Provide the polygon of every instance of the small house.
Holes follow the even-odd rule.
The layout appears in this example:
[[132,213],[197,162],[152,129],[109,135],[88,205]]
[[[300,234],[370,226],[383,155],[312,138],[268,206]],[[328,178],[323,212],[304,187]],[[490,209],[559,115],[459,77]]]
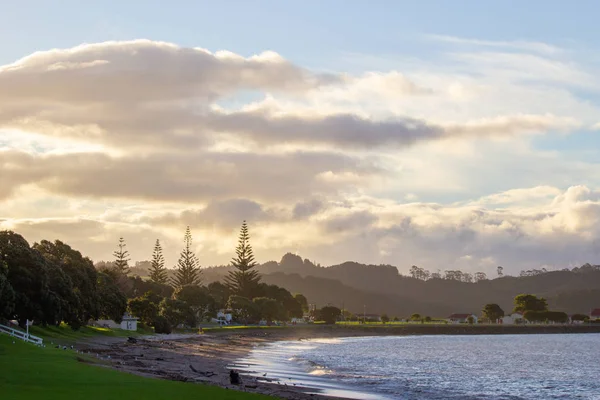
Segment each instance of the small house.
[[524,317],[523,319],[523,314],[516,312],[509,315],[507,315],[499,319],[500,324],[520,324],[525,322]]
[[448,317],[448,322],[454,324],[464,323],[468,323],[469,316],[473,318],[473,323],[477,323],[478,319],[476,315],[467,313],[463,314],[458,313],[454,314],[453,314]]
[[593,309],[590,313],[590,320],[593,320],[600,319],[600,308],[596,308],[598,309]]
[[127,313],[125,313],[122,318],[121,323],[117,323],[113,320],[99,320],[95,321],[95,325],[98,326],[113,329],[121,329],[131,331],[137,331],[137,326],[138,318],[134,317]]

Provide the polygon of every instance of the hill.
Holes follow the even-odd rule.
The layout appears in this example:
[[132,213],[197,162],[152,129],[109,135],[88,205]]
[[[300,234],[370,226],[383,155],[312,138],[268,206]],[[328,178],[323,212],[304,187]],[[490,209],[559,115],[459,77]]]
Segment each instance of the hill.
[[[265,282],[282,286],[293,293],[298,292],[305,294],[310,302],[322,306],[330,303],[338,307],[343,307],[355,313],[361,313],[366,309],[367,313],[383,313],[401,317],[416,313],[442,318],[453,312],[472,312],[478,314],[486,303],[497,303],[507,312],[512,310],[514,296],[523,293],[530,293],[545,297],[552,309],[569,313],[588,313],[590,309],[600,307],[600,266],[586,265],[571,270],[551,271],[524,271],[524,277],[503,276],[492,279],[481,279],[475,282],[463,278],[469,275],[456,271],[446,271],[445,278],[427,273],[425,279],[401,275],[396,267],[389,265],[367,265],[349,261],[338,265],[323,267],[299,256],[288,253],[279,262],[269,261],[257,267]],[[204,283],[221,280],[232,268],[228,266],[203,268]],[[144,271],[137,267],[136,272]]]

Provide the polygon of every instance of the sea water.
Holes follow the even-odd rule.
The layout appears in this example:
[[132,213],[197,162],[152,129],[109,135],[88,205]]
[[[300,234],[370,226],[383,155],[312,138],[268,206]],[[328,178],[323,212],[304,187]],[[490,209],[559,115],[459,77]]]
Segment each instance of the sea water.
[[278,342],[258,347],[247,357],[239,361],[235,367],[242,372],[264,380],[272,380],[272,384],[304,387],[310,392],[348,398],[366,399],[600,399],[600,334],[532,334],[528,335],[409,336],[349,338]]

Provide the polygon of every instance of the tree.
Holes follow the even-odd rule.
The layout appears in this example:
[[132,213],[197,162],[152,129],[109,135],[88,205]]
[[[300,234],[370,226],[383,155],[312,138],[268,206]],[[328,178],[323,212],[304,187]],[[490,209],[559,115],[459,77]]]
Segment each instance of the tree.
[[214,301],[208,292],[206,288],[195,285],[186,285],[177,290],[174,295],[175,299],[185,302],[191,309],[198,320],[202,320],[204,316],[208,314],[210,309],[214,308]]
[[501,309],[499,305],[494,303],[489,303],[491,304],[486,304],[483,309],[483,314],[488,318],[490,322],[494,323],[505,315],[503,310]]
[[255,296],[260,279],[258,272],[254,269],[257,264],[254,259],[253,251],[249,241],[250,238],[246,221],[243,221],[236,250],[237,257],[231,260],[234,270],[229,272],[228,276],[225,277],[225,283],[233,293],[244,297],[251,298]]
[[[70,305],[66,318],[70,320],[71,327],[83,325],[90,319],[98,319],[98,311],[97,272],[91,260],[87,257],[82,256],[80,252],[72,248],[68,245],[58,240],[51,242],[43,239],[40,243],[34,243],[33,248],[39,252],[50,265],[56,265],[67,276],[70,281],[71,288],[64,288],[65,294],[64,296]],[[54,272],[54,283],[58,284],[65,278],[61,278],[59,273]]]
[[228,287],[220,282],[216,281],[211,283],[207,287],[208,293],[212,298],[214,302],[214,306],[216,310],[226,308],[228,300],[231,295],[231,293]]
[[520,294],[515,297],[514,302],[515,306],[514,308],[514,312],[520,312],[522,313],[528,311],[547,311],[548,307],[546,299],[530,294]]
[[574,321],[587,321],[589,320],[589,316],[584,314],[575,314],[571,316],[571,320]]
[[413,313],[415,314],[412,314],[410,318],[411,320],[416,321],[421,320],[421,315],[417,313]]
[[259,314],[261,318],[266,320],[269,326],[273,320],[280,320],[285,319],[285,313],[283,307],[279,302],[274,299],[263,297],[258,297],[253,299],[253,303],[254,303]]
[[178,263],[177,270],[175,274],[175,278],[173,280],[173,285],[177,288],[189,285],[200,285],[202,280],[199,261],[192,250],[192,238],[189,226],[187,226],[184,238],[185,246],[181,253]]
[[477,282],[485,280],[487,280],[487,275],[483,272],[476,272],[473,277],[474,277],[474,281]]
[[98,313],[101,318],[111,319],[118,323],[120,323],[124,314],[127,309],[127,299],[112,276],[103,272],[98,272],[97,280],[98,294]]
[[0,319],[7,318],[11,318],[14,309],[14,305],[15,293],[8,279],[8,266],[5,261],[1,259],[2,255],[0,253]]
[[128,300],[128,309],[131,314],[132,315],[139,318],[141,322],[147,325],[152,326],[158,316],[159,312],[159,308],[157,303],[153,301],[152,297],[150,293],[144,295],[144,296]]
[[382,323],[385,324],[388,322],[389,322],[390,319],[388,315],[384,313],[385,314],[382,314],[380,318],[381,318]]
[[319,312],[319,319],[323,320],[326,324],[335,324],[338,318],[341,314],[341,310],[339,308],[332,306],[324,306]]
[[159,314],[166,319],[171,327],[176,327],[182,324],[192,327],[197,326],[197,320],[194,313],[187,303],[181,300],[164,298],[159,305]]
[[44,306],[50,295],[49,281],[47,264],[38,252],[30,248],[29,244],[22,236],[11,231],[0,231],[0,253],[8,269],[6,275],[15,295],[14,300],[14,309],[11,317],[18,320],[20,326],[24,327],[27,320],[45,321],[43,310],[48,308]]
[[308,301],[306,297],[302,294],[298,293],[294,295],[295,300],[299,303],[301,307],[303,312],[308,312]]
[[234,317],[236,320],[241,321],[245,324],[248,324],[249,321],[259,318],[255,304],[248,298],[236,295],[231,295],[226,306],[233,311]]
[[471,315],[467,317],[467,320],[468,324],[473,324],[474,322],[474,317]]
[[114,265],[115,269],[122,274],[125,275],[129,274],[130,270],[128,264],[130,260],[129,253],[126,249],[126,244],[124,238],[120,236],[118,244],[118,249],[112,254],[115,258]]
[[159,239],[157,239],[155,245],[152,258],[151,265],[149,269],[149,274],[150,280],[156,283],[161,284],[167,284],[168,280],[168,275],[163,254],[162,253],[162,248]]
[[498,277],[502,277],[504,275],[503,272],[503,268],[502,266],[498,266],[497,269],[497,273]]
[[281,317],[281,319],[288,319],[288,317],[294,317],[298,318],[303,316],[303,312],[301,304],[295,299],[287,289],[274,285],[269,285],[264,283],[260,283],[257,288],[256,293],[257,297],[264,297],[271,298],[279,302],[283,306],[286,315]]

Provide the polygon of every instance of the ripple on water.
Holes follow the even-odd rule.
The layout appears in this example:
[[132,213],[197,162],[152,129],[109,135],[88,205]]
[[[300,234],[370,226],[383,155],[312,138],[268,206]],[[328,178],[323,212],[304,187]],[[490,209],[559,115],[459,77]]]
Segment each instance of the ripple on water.
[[332,396],[362,399],[495,399],[575,399],[600,400],[599,368],[597,362],[600,357],[600,334],[574,334],[569,335],[504,335],[377,337],[314,340],[298,342],[277,342],[257,349],[237,363],[236,369],[251,376],[261,376],[266,373],[269,378],[287,382]]

